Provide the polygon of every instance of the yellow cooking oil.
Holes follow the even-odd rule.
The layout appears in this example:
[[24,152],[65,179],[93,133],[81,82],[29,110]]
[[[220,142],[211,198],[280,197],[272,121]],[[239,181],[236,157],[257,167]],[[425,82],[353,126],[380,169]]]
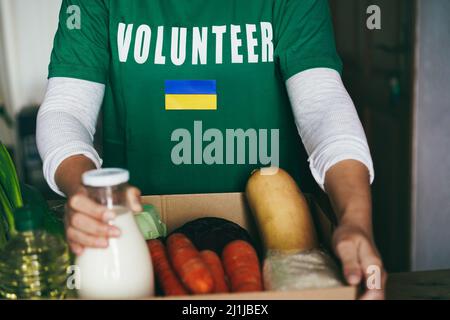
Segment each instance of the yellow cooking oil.
[[67,246],[63,239],[48,233],[43,229],[43,217],[38,210],[28,207],[18,209],[15,213],[15,222],[17,232],[0,252],[0,298],[5,299],[62,299],[66,296],[67,290],[67,269],[70,263],[70,257]]

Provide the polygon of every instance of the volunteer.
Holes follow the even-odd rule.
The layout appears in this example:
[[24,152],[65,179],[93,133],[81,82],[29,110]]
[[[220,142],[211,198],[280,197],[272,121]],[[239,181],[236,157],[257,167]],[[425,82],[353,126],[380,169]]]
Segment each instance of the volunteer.
[[[149,0],[120,1],[112,0],[63,0],[49,68],[49,81],[46,96],[38,115],[37,140],[45,177],[54,191],[68,198],[66,232],[71,250],[79,256],[85,247],[106,247],[109,237],[119,237],[120,231],[106,224],[109,213],[88,199],[80,178],[85,171],[103,166],[128,168],[131,174],[131,183],[137,187],[129,190],[135,211],[140,210],[139,194],[205,193],[242,191],[251,171],[258,167],[279,166],[289,172],[305,191],[308,170],[302,157],[302,142],[308,154],[311,172],[318,185],[328,193],[339,220],[333,239],[335,252],[342,262],[346,279],[351,284],[366,284],[368,266],[377,265],[382,272],[382,289],[367,290],[362,298],[374,299],[383,298],[385,275],[372,235],[370,184],[374,175],[372,161],[364,132],[351,99],[341,81],[341,62],[336,52],[327,0],[169,0],[165,1]],[[102,160],[93,145],[94,133],[102,104]]]

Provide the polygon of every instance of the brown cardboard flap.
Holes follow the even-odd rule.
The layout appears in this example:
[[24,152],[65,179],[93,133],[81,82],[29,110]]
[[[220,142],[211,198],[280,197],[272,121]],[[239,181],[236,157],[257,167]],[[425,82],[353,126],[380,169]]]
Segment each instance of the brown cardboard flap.
[[244,193],[218,193],[216,194],[203,194],[181,195],[145,196],[142,199],[143,203],[154,205],[160,212],[163,222],[167,223],[168,231],[170,232],[180,227],[187,222],[203,217],[218,217],[227,219],[238,224],[249,231],[253,235],[255,232],[254,224],[245,200]]
[[252,300],[256,301],[261,300],[356,300],[357,289],[353,287],[335,287],[337,288],[315,289],[296,291],[274,291],[254,292],[242,293],[220,294],[195,295],[175,297],[159,297],[156,299],[165,300]]
[[332,237],[335,227],[335,225],[329,218],[325,213],[320,206],[315,200],[313,196],[309,195],[304,195],[307,199],[309,206],[315,225],[316,231],[318,235],[320,242],[324,248],[331,252],[332,246]]
[[[170,232],[180,227],[184,224],[195,219],[203,217],[218,217],[227,219],[238,224],[247,230],[256,240],[258,236],[254,221],[246,202],[244,193],[217,193],[215,194],[168,195],[156,196],[146,196],[142,197],[143,203],[154,205],[161,215],[163,222],[167,223],[168,231]],[[306,195],[320,241],[327,249],[331,248],[331,238],[334,228],[333,224],[324,213],[320,207],[314,200],[312,196]]]

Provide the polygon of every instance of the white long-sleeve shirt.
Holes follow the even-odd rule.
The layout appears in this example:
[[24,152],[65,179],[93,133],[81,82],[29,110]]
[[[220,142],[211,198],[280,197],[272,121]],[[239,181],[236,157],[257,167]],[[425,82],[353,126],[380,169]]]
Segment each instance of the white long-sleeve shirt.
[[[333,69],[323,68],[315,68],[298,73],[287,80],[286,85],[292,108],[297,128],[309,157],[310,168],[317,183],[324,189],[325,177],[328,170],[334,165],[341,161],[350,159],[359,161],[367,166],[370,176],[370,183],[374,178],[373,165],[365,134],[352,101],[343,84],[339,73]],[[84,155],[92,160],[97,167],[101,167],[102,161],[93,146],[93,140],[98,116],[104,95],[105,86],[98,83],[70,78],[50,78],[48,84],[47,92],[43,103],[39,111],[37,122],[37,143],[40,154],[43,160],[43,169],[44,175],[49,185],[56,193],[63,195],[56,184],[54,178],[56,170],[63,161],[72,155]]]

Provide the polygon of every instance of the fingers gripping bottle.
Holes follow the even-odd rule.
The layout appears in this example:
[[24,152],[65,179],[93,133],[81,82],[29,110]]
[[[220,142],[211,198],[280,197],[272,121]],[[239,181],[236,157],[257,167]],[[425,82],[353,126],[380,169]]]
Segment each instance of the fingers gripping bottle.
[[83,299],[135,299],[147,297],[154,295],[154,281],[153,268],[150,254],[144,238],[139,229],[132,211],[127,203],[126,194],[127,185],[129,178],[129,172],[122,169],[102,169],[86,172],[82,177],[82,182],[87,189],[90,198],[107,207],[109,211],[114,212],[115,217],[108,222],[120,229],[121,235],[117,238],[110,238],[108,248],[85,248],[84,252],[76,260],[76,266],[79,273],[79,283],[78,296]]

